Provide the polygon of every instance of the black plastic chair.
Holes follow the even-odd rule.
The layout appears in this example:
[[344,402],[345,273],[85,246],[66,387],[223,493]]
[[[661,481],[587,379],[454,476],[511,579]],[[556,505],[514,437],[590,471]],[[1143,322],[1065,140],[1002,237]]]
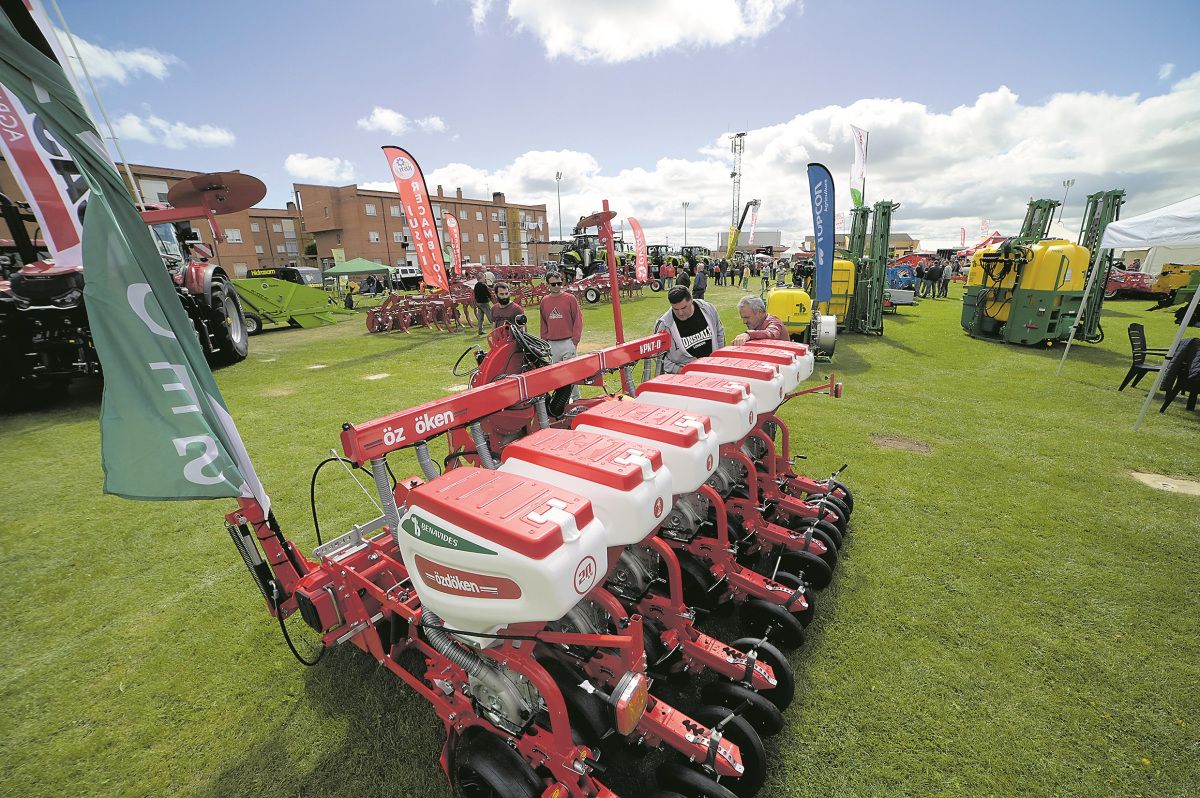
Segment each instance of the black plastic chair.
[[1177,355],[1171,358],[1162,385],[1167,394],[1159,413],[1164,413],[1173,401],[1182,393],[1188,395],[1187,408],[1190,412],[1196,409],[1197,399],[1200,394],[1200,338],[1192,337],[1183,342]]
[[1134,322],[1128,325],[1128,332],[1132,353],[1132,364],[1124,378],[1118,390],[1123,391],[1131,381],[1135,387],[1145,374],[1161,371],[1162,365],[1147,365],[1145,361],[1148,354],[1162,357],[1168,353],[1166,349],[1155,348],[1151,349],[1146,347],[1146,339],[1143,324]]

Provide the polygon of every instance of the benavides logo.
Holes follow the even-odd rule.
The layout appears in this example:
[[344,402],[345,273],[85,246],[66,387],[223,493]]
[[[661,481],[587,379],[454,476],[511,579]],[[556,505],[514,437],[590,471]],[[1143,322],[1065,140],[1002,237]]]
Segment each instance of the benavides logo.
[[713,455],[710,453],[707,458],[706,465],[705,469],[711,471],[713,467],[714,461]]
[[590,556],[585,556],[578,564],[575,572],[573,581],[575,591],[580,595],[584,595],[589,592],[595,583],[598,575],[598,572],[596,560]]
[[412,177],[415,173],[415,166],[411,160],[403,156],[397,156],[392,163],[392,168],[396,176],[406,180]]
[[434,562],[418,555],[415,558],[416,565],[422,579],[430,588],[450,595],[489,599],[513,599],[520,598],[522,593],[518,584],[506,578],[466,571]]
[[444,548],[467,552],[491,555],[495,556],[496,552],[469,541],[415,514],[410,513],[401,523],[401,528],[412,537],[423,542]]
[[653,509],[653,513],[656,518],[662,515],[664,504],[662,497],[657,497]]

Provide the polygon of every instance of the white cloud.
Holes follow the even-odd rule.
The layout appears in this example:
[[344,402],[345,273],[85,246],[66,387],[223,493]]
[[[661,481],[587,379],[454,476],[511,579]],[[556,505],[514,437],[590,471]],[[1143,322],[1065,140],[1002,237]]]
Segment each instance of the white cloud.
[[361,182],[357,184],[360,189],[375,191],[396,191],[396,185],[394,181],[373,181]]
[[[92,78],[98,83],[114,82],[124,84],[131,78],[143,74],[162,80],[168,75],[171,67],[182,62],[176,56],[150,48],[122,49],[110,50],[75,36],[75,42]],[[55,32],[70,60],[75,58],[70,38],[64,31],[56,28]]]
[[[801,9],[801,0],[614,0],[598,3],[593,0],[508,0],[507,16],[518,30],[530,32],[540,40],[549,58],[564,57],[579,61],[622,62],[651,56],[676,47],[722,46],[741,40],[757,39],[781,23],[791,8]],[[477,32],[481,30],[492,5],[492,0],[472,0],[472,21]]]
[[171,122],[152,114],[144,117],[128,113],[116,120],[115,129],[118,136],[126,139],[163,146],[175,150],[197,147],[201,148],[231,146],[235,143],[236,137],[232,132],[224,128],[206,124],[195,126],[182,122]]
[[431,115],[417,120],[417,125],[426,133],[442,132],[446,130],[445,122],[438,116]]
[[1172,63],[1165,63],[1160,66],[1158,73],[1158,80],[1166,80],[1171,76],[1176,65]]
[[425,133],[444,132],[447,124],[438,116],[432,115],[413,120],[397,111],[379,106],[374,106],[370,114],[357,120],[356,124],[361,129],[372,132],[382,132],[394,135],[399,135],[409,131],[414,124]]
[[374,132],[383,132],[395,135],[401,134],[407,131],[411,125],[410,120],[402,114],[391,109],[375,106],[369,115],[357,120],[357,126],[362,129]]
[[[812,233],[805,165],[810,161],[824,162],[835,175],[839,212],[849,207],[848,176],[852,155],[850,123],[871,130],[866,201],[890,199],[902,204],[894,216],[893,231],[910,233],[929,248],[957,245],[961,226],[974,238],[983,216],[1004,233],[1017,233],[1030,196],[1061,199],[1063,178],[1076,178],[1065,214],[1066,225],[1077,231],[1085,194],[1112,188],[1127,189],[1127,215],[1156,208],[1194,193],[1200,173],[1200,72],[1175,83],[1167,94],[1150,97],[1081,92],[1057,94],[1040,104],[1026,105],[1007,87],[979,95],[973,103],[939,113],[918,102],[900,99],[869,99],[810,111],[780,123],[749,131],[743,165],[742,201],[762,198],[758,229],[783,231],[787,245]],[[621,169],[578,151],[529,151],[505,166],[490,171],[455,162],[427,173],[428,183],[461,188],[471,197],[502,190],[510,200],[547,204],[553,234],[558,234],[555,171],[562,171],[563,230],[568,234],[575,219],[597,210],[606,197],[621,217],[637,216],[653,242],[682,243],[682,201],[689,200],[688,240],[713,246],[731,219],[730,146],[726,133],[690,158],[662,158],[650,168]]]
[[350,161],[335,157],[313,156],[303,153],[291,153],[285,160],[284,167],[288,174],[297,179],[317,181],[321,183],[344,183],[354,180],[354,165]]

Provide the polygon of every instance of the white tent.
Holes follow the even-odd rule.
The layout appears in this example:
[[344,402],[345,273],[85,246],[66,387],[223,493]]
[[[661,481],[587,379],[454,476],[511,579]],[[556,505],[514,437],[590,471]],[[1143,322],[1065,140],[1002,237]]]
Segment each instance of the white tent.
[[1166,264],[1200,264],[1200,247],[1168,246],[1157,246],[1148,250],[1141,263],[1141,271],[1146,274],[1156,276],[1161,274]]
[[[1163,208],[1109,224],[1101,238],[1097,262],[1101,262],[1105,250],[1145,248],[1161,246],[1200,246],[1200,194]],[[1193,295],[1161,369],[1157,373],[1155,379],[1134,426],[1135,431],[1140,427],[1148,408],[1157,394],[1171,359],[1180,348],[1180,343],[1200,301],[1200,290]],[[1100,269],[1095,269],[1090,277],[1080,307],[1086,307],[1088,295],[1094,289]],[[1068,354],[1079,323],[1074,326],[1059,365],[1060,372]]]

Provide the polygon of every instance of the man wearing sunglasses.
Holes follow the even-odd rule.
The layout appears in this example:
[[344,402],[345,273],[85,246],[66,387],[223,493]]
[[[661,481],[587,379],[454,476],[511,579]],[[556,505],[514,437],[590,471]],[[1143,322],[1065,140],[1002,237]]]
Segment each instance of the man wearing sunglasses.
[[[577,347],[582,335],[583,324],[581,310],[577,299],[571,294],[564,292],[563,287],[564,279],[562,274],[555,271],[546,273],[545,280],[550,292],[540,300],[540,337],[548,342],[553,363],[569,359],[575,356]],[[578,387],[572,389],[572,399],[578,399]]]

